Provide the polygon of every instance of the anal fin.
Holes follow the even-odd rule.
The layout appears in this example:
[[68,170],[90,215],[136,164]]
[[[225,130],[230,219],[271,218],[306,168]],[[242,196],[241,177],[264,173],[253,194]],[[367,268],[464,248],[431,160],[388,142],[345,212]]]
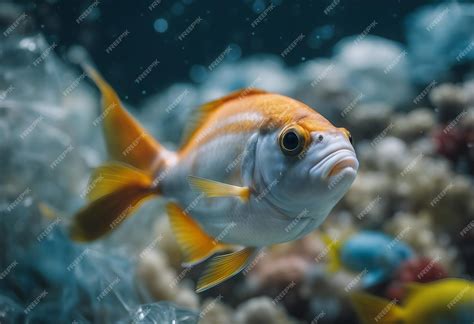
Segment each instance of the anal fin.
[[220,283],[237,274],[248,264],[255,254],[257,248],[244,248],[244,249],[227,254],[214,257],[210,262],[206,270],[199,280],[196,291],[198,293],[208,289]]
[[167,211],[172,229],[181,248],[185,257],[184,266],[190,266],[203,261],[215,253],[221,251],[230,249],[231,246],[220,242],[211,237],[201,229],[200,225],[182,210],[180,206],[175,203],[169,203],[167,206]]

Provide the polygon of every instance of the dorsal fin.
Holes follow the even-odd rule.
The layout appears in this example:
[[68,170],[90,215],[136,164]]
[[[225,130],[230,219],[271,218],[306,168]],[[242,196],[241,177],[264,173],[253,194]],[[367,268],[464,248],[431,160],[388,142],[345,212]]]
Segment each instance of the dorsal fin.
[[221,106],[225,103],[238,98],[242,98],[258,94],[264,94],[268,92],[259,89],[251,88],[246,88],[231,93],[225,96],[202,105],[193,112],[185,128],[183,135],[181,144],[183,145],[188,142],[190,138],[194,135],[202,124],[206,121],[209,116]]

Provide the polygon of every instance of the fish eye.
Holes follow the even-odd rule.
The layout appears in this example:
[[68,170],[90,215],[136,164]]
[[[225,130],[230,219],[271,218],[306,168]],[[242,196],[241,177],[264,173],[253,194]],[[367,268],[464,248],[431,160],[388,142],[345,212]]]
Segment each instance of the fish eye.
[[285,130],[280,134],[279,139],[279,144],[281,149],[284,154],[289,156],[293,156],[297,155],[301,153],[305,145],[305,138],[301,131],[294,127],[292,127]]

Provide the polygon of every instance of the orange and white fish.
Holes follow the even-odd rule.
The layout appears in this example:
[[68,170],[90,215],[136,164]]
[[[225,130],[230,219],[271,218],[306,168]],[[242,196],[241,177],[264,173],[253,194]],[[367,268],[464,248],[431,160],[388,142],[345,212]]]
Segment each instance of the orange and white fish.
[[217,252],[231,251],[213,258],[197,286],[198,292],[209,288],[240,272],[264,246],[300,239],[319,226],[339,200],[343,197],[356,177],[358,165],[350,134],[346,129],[338,128],[305,104],[284,96],[253,89],[239,91],[200,107],[186,132],[183,146],[175,152],[166,149],[151,137],[123,107],[116,93],[92,67],[85,69],[100,89],[103,97],[103,123],[106,142],[111,162],[97,168],[92,175],[89,196],[89,204],[78,212],[72,223],[71,234],[74,239],[84,241],[96,240],[124,221],[141,202],[153,196],[161,196],[168,200],[167,210],[172,229],[184,253],[186,266],[200,263]]

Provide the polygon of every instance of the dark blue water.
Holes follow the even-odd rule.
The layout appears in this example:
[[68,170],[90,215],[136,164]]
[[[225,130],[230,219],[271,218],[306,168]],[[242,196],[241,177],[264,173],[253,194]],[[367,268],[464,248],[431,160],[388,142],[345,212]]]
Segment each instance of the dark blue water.
[[[60,51],[74,44],[84,45],[107,78],[112,79],[117,90],[128,97],[130,101],[136,102],[143,98],[143,91],[152,92],[163,88],[173,82],[190,80],[190,71],[193,65],[208,65],[231,43],[241,51],[235,58],[250,56],[257,53],[279,54],[300,34],[305,35],[304,43],[284,59],[286,64],[293,65],[318,57],[330,56],[333,45],[346,36],[360,34],[374,19],[379,25],[370,33],[403,42],[406,16],[416,9],[434,1],[379,1],[375,0],[365,1],[274,1],[275,8],[269,11],[265,19],[254,28],[251,24],[272,2],[263,0],[249,1],[186,0],[178,1],[162,1],[155,6],[152,1],[119,1],[109,0],[101,1],[92,15],[79,24],[75,20],[93,1],[39,1],[37,5],[31,5],[33,14],[44,27],[42,28],[49,40],[58,42]],[[160,62],[160,71],[138,86],[132,83],[138,71],[156,59]],[[130,31],[130,37],[109,55],[105,48],[126,30]],[[177,37],[199,16],[203,21],[181,42]],[[158,32],[153,26],[158,19],[166,20],[168,28],[163,32]],[[336,4],[333,9],[326,10],[332,3]]]

